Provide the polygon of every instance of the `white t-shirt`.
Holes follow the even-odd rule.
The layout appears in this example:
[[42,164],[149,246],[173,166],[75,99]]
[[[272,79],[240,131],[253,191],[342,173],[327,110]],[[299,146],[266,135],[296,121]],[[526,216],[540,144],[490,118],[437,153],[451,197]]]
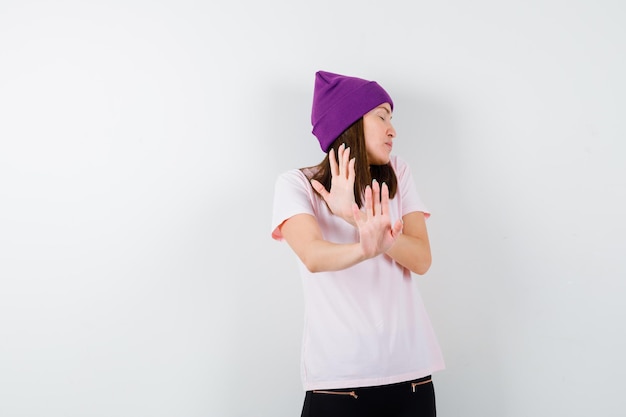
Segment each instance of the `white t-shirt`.
[[[428,375],[445,367],[443,357],[412,273],[386,255],[381,255],[340,271],[311,273],[296,255],[303,286],[305,311],[301,358],[301,375],[304,390],[347,388],[382,385],[406,381]],[[321,197],[313,190],[308,179],[300,170],[294,169],[281,174],[276,181],[272,225],[272,238],[283,241],[280,226],[284,221],[297,214],[310,214],[316,217],[325,240],[337,243],[353,243],[358,241],[358,230],[337,216],[332,214]],[[390,203],[391,223],[411,212],[420,211],[430,215],[417,193],[408,164],[396,156],[392,156],[391,163],[398,179],[398,191]]]

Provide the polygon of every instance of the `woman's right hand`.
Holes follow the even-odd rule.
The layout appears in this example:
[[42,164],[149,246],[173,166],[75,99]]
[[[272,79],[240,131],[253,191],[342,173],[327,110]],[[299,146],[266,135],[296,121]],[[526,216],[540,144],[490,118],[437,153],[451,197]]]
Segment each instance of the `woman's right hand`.
[[317,180],[311,180],[311,185],[322,197],[333,214],[342,218],[352,225],[356,225],[353,213],[352,207],[355,202],[354,193],[355,171],[355,158],[350,159],[350,148],[343,144],[338,147],[336,159],[332,148],[329,152],[329,159],[332,177],[331,182],[331,188],[328,192],[323,185]]

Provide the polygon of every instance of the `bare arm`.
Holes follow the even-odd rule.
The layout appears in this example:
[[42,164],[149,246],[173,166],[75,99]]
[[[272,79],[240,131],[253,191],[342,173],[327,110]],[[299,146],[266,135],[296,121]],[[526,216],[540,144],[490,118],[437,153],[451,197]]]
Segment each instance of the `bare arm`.
[[333,271],[345,269],[367,259],[382,254],[392,247],[400,235],[402,224],[399,220],[392,228],[388,214],[389,208],[389,194],[386,184],[381,187],[375,181],[371,187],[368,186],[365,192],[365,213],[360,212],[355,203],[352,208],[359,232],[359,242],[344,244],[338,244],[324,240],[316,218],[308,214],[300,214],[287,219],[281,226],[282,235],[299,258],[311,272]]
[[351,244],[338,244],[326,241],[322,237],[317,221],[314,216],[307,214],[299,214],[285,221],[281,227],[281,231],[284,238],[292,249],[308,269],[312,272],[332,271],[344,269],[354,265],[365,259],[363,255],[358,242]]
[[401,234],[390,249],[385,253],[397,262],[408,269],[417,274],[422,275],[426,273],[430,267],[431,263],[431,250],[426,226],[424,213],[420,212],[411,212],[403,217],[403,230]]

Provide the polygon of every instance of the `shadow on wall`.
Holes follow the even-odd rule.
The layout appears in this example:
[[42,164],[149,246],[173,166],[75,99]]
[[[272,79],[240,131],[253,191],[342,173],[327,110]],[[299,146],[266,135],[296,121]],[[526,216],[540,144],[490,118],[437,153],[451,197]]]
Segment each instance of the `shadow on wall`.
[[[501,363],[506,360],[500,330],[515,307],[515,294],[508,293],[503,277],[507,277],[515,267],[512,260],[508,259],[500,225],[506,221],[506,213],[498,213],[498,207],[486,207],[480,196],[490,185],[476,182],[473,175],[482,162],[464,150],[472,146],[472,137],[461,131],[462,109],[456,108],[443,98],[419,91],[395,94],[394,124],[398,133],[393,151],[409,161],[418,191],[432,213],[428,223],[434,263],[426,276],[416,277],[444,353],[447,369],[436,376],[438,391],[438,406],[443,415],[454,415],[471,410],[482,410],[487,415],[506,415],[507,407],[506,377]],[[484,392],[490,392],[488,403],[484,402]]]
[[300,345],[303,309],[301,287],[296,260],[285,242],[281,243],[272,240],[270,233],[275,180],[281,172],[316,162],[323,155],[309,129],[310,96],[308,91],[295,91],[281,82],[249,100],[250,111],[247,117],[251,133],[245,136],[246,162],[232,168],[241,171],[240,179],[222,196],[224,204],[214,205],[208,200],[206,209],[216,221],[207,226],[206,234],[215,240],[217,252],[214,279],[215,302],[221,306],[215,317],[210,318],[219,330],[214,342],[219,355],[210,359],[216,370],[214,378],[220,381],[213,408],[221,415],[295,415],[300,413],[303,397],[300,379]]

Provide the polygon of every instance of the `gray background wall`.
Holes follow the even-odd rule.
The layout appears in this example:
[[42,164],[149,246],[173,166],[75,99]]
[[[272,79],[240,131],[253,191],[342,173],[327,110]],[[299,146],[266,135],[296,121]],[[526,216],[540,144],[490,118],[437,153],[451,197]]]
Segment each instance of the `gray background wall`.
[[626,342],[624,331],[626,276],[625,248],[626,8],[621,1],[478,1],[423,2],[319,1],[213,2],[132,0],[99,2],[63,1],[3,1],[0,13],[0,416],[272,416],[299,416],[302,399],[299,376],[302,295],[294,258],[287,246],[269,239],[274,177],[286,169],[317,163],[323,156],[310,132],[309,114],[315,70],[321,69],[378,80],[395,99],[396,151],[411,162],[421,194],[434,214],[428,222],[435,262],[426,276],[417,277],[447,360],[447,369],[435,376],[440,416],[622,416],[626,403],[623,396]]

